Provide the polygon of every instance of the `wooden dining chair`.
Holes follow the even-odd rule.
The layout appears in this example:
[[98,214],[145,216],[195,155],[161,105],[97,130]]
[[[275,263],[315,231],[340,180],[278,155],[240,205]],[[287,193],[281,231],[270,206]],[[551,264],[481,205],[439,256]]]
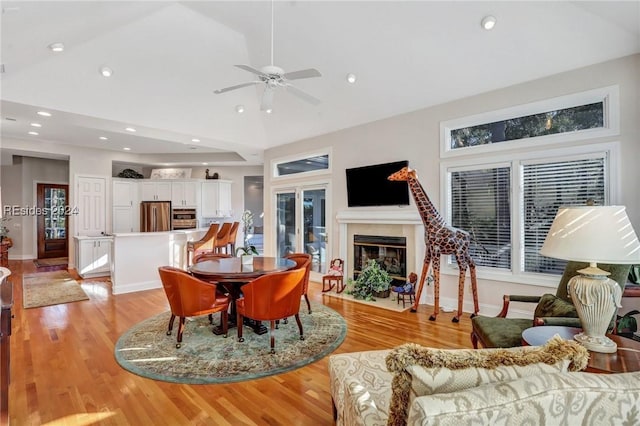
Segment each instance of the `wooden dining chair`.
[[303,327],[299,317],[299,311],[305,272],[305,268],[298,269],[264,275],[257,278],[242,287],[243,296],[236,300],[237,324],[237,336],[239,342],[243,342],[243,321],[244,317],[259,321],[270,321],[270,341],[271,353],[275,353],[275,339],[274,332],[276,320],[290,316],[295,316],[300,335],[300,340],[304,340]]
[[212,223],[209,228],[205,234],[200,240],[187,242],[187,265],[191,265],[196,255],[200,253],[213,251],[216,237],[218,233],[219,225],[218,223]]
[[232,227],[232,222],[224,222],[220,227],[217,234],[214,244],[214,252],[219,253],[227,253],[228,248],[227,245],[229,240],[231,227]]
[[228,336],[228,311],[230,300],[229,296],[218,291],[215,283],[207,282],[201,280],[180,269],[168,266],[162,266],[158,268],[161,280],[170,306],[171,312],[168,328],[167,335],[171,335],[175,318],[179,316],[179,322],[176,349],[181,347],[186,317],[200,316],[208,314],[210,323],[212,323],[214,313],[220,312],[224,338]]
[[291,269],[305,268],[305,273],[303,286],[302,293],[305,299],[308,309],[309,314],[312,314],[310,303],[308,296],[309,277],[311,268],[312,260],[312,255],[305,253],[292,253],[284,256],[284,258],[292,260],[297,264]]

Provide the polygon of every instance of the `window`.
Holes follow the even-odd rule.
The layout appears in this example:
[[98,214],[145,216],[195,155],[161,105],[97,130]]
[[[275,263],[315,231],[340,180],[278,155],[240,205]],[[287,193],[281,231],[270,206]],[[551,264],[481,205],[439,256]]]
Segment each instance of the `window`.
[[466,230],[471,234],[472,241],[470,246],[471,254],[477,265],[509,269],[511,268],[511,229],[510,196],[511,192],[510,167],[498,167],[494,168],[451,172],[451,187],[452,225],[458,228]]
[[535,164],[526,164],[522,165],[523,203],[523,226],[524,272],[555,273],[561,274],[565,265],[564,261],[541,256],[539,253],[559,207],[573,205],[585,205],[588,201],[592,201],[597,205],[605,205],[607,199],[605,191],[605,158],[596,156],[580,160],[546,162]]
[[440,127],[441,135],[441,157],[463,156],[473,154],[503,151],[507,149],[516,149],[555,144],[579,140],[583,140],[619,134],[619,87],[611,86],[542,101],[442,122]]
[[[608,180],[606,175],[609,156],[608,151],[596,151],[578,156],[552,156],[544,158],[528,159],[526,155],[492,167],[483,166],[458,168],[448,167],[450,221],[453,226],[468,231],[471,237],[470,253],[477,266],[492,268],[516,274],[561,274],[565,265],[564,261],[545,257],[538,254],[559,207],[571,205],[584,205],[591,200],[597,205],[607,205],[609,199]],[[513,216],[518,217],[516,228],[512,227]],[[454,265],[456,260],[451,256],[447,264]]]
[[551,111],[503,120],[496,122],[451,130],[450,139],[451,149],[459,149],[468,147],[548,135],[560,133],[575,132],[590,129],[602,128],[604,124],[604,100],[596,103]]
[[273,165],[274,177],[279,177],[303,174],[313,174],[313,172],[325,172],[329,171],[329,153],[324,153],[320,154],[314,154],[279,160],[280,161],[274,161]]
[[[618,124],[617,87],[609,87],[561,98],[460,119],[442,124],[442,142],[449,152],[442,152],[441,170],[443,177],[443,215],[451,225],[469,232],[471,239],[470,253],[484,278],[516,282],[557,285],[557,274],[562,274],[566,261],[541,256],[539,252],[560,206],[583,205],[592,200],[597,205],[608,205],[616,199],[619,176],[611,173],[618,169],[618,142],[600,143],[588,142],[593,135],[617,134]],[[442,270],[457,274],[455,258],[451,255]]]

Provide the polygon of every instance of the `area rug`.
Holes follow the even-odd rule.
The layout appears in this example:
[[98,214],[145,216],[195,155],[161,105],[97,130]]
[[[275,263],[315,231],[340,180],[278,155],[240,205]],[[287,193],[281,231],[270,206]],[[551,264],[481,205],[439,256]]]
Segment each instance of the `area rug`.
[[67,265],[68,263],[68,258],[66,257],[57,257],[59,258],[37,259],[34,260],[34,264],[38,267],[43,267],[58,266]]
[[374,301],[369,301],[360,299],[356,299],[345,292],[339,293],[332,291],[330,292],[322,293],[324,297],[328,297],[340,299],[362,304],[398,312],[402,312],[411,308],[412,304],[406,302],[403,308],[402,302],[398,303],[396,297],[395,293],[392,292],[390,297],[384,298],[378,298]]
[[30,308],[61,304],[90,299],[76,280],[72,278],[67,271],[52,271],[23,275],[23,304],[24,308]]
[[[115,360],[125,369],[143,377],[175,383],[192,384],[212,384],[245,381],[290,371],[317,361],[335,350],[344,340],[346,333],[346,322],[337,312],[323,305],[312,302],[312,314],[308,314],[305,306],[300,312],[305,340],[300,340],[295,318],[291,317],[287,324],[281,323],[275,331],[275,354],[270,353],[269,333],[257,336],[250,327],[243,327],[244,342],[237,342],[237,328],[230,328],[228,338],[213,334],[207,316],[187,318],[181,349],[176,349],[177,317],[172,335],[166,335],[170,312],[160,314],[135,325],[120,337],[115,348]],[[220,314],[215,314],[214,325],[220,324]]]

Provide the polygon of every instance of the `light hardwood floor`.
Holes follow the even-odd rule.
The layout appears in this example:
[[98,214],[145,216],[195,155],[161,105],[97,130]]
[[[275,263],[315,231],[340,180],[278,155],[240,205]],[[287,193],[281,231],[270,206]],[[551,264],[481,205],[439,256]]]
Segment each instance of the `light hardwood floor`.
[[[120,367],[114,359],[114,346],[120,335],[133,325],[169,308],[163,289],[113,296],[108,282],[96,279],[83,281],[90,300],[48,307],[28,309],[22,309],[22,274],[37,271],[32,261],[11,261],[14,302],[11,344],[11,381],[9,395],[9,413],[11,425],[256,425],[333,425],[327,366],[328,357],[288,373],[240,383],[216,385],[182,385],[150,380],[130,373]],[[320,283],[311,283],[309,295],[312,300],[323,303],[339,312],[347,320],[348,330],[346,340],[334,353],[390,348],[406,342],[415,342],[426,346],[446,348],[470,348],[470,320],[467,312],[458,324],[451,323],[452,314],[441,313],[436,322],[428,321],[431,307],[421,305],[417,313],[400,313],[322,296]]]

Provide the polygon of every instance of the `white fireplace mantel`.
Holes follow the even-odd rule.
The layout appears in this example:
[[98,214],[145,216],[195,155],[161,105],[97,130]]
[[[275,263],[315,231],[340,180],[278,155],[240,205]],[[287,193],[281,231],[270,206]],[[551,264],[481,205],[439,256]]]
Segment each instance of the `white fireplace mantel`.
[[358,223],[381,224],[398,224],[421,225],[422,221],[418,213],[415,209],[407,210],[372,210],[350,209],[339,211],[336,215],[336,219],[339,224]]

